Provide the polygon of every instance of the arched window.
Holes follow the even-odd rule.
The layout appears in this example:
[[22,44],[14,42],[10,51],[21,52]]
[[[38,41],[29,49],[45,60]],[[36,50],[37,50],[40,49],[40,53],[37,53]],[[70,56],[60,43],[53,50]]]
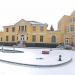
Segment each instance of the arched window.
[[51,41],[52,43],[56,43],[56,36],[52,36]]

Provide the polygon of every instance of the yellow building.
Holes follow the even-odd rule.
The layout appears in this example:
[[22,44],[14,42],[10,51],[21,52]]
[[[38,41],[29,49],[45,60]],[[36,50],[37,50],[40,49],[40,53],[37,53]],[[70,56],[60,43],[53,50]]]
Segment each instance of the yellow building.
[[11,44],[9,45],[20,43],[20,42],[25,43],[31,44],[38,43],[45,43],[46,42],[47,28],[48,25],[45,23],[45,24],[35,21],[27,21],[23,19],[20,20],[20,21],[13,25],[5,26],[4,27],[4,31],[2,32],[0,32],[0,43],[8,45]]
[[63,37],[64,44],[68,44],[74,46],[75,46],[75,12],[74,10],[70,16],[64,15],[60,20],[58,24],[58,31],[64,34]]
[[48,26],[45,22],[44,24],[36,21],[27,21],[23,19],[20,20],[20,21],[13,25],[5,26],[4,27],[4,31],[2,32],[0,32],[0,44],[10,45],[22,43],[28,46],[45,46],[49,47],[50,45],[54,45],[56,46],[61,44],[62,45],[70,45],[75,46],[75,11],[69,16],[65,15],[62,17],[58,23],[58,29],[56,31],[52,31],[47,29]]

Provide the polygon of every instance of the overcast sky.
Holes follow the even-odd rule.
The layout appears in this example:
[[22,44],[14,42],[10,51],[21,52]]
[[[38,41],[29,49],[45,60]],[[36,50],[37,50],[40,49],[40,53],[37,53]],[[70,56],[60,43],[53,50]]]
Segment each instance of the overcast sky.
[[70,15],[75,9],[75,0],[0,0],[0,29],[2,29],[2,27],[8,25],[12,25],[14,24],[21,19],[29,20],[33,20],[38,21],[43,23],[47,23],[48,25],[48,29],[52,24],[56,30],[57,28],[58,22],[63,15]]

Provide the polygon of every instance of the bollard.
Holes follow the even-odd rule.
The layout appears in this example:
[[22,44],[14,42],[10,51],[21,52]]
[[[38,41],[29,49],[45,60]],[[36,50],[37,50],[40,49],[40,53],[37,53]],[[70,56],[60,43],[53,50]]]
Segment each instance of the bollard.
[[59,61],[62,61],[61,57],[63,56],[59,55]]

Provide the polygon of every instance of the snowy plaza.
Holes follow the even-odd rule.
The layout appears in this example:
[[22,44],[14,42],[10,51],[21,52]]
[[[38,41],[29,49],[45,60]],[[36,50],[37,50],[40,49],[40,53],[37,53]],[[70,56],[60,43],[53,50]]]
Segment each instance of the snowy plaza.
[[[75,73],[73,72],[75,68],[74,66],[75,64],[75,52],[70,50],[66,50],[57,48],[51,48],[53,49],[47,48],[40,48],[34,47],[36,48],[32,47],[20,48],[7,47],[3,47],[3,50],[12,50],[14,49],[16,51],[23,51],[20,53],[16,53],[18,52],[14,53],[10,52],[11,53],[4,51],[2,51],[2,47],[0,47],[0,70],[1,68],[0,73],[2,75],[12,75],[10,74],[17,75],[38,75],[36,74],[41,75],[51,75],[49,74],[54,75],[67,75],[65,74],[72,75],[70,74],[75,75]],[[49,54],[42,54],[42,51],[49,51]],[[61,61],[59,61],[59,55],[61,55]]]

